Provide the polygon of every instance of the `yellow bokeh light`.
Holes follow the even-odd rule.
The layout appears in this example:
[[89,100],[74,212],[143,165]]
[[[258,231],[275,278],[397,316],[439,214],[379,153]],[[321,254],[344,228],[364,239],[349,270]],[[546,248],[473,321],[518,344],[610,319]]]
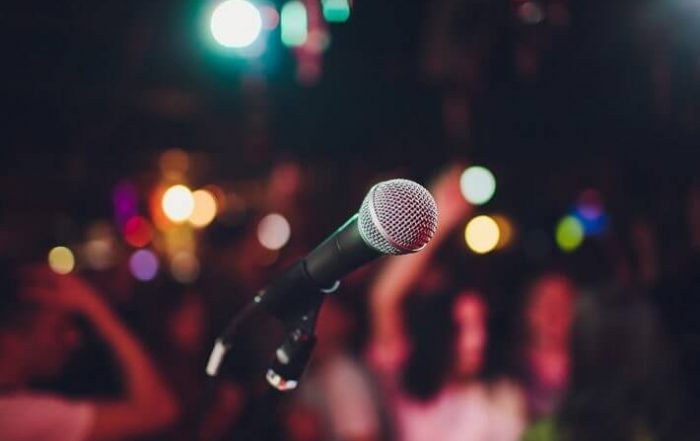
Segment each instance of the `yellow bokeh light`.
[[50,250],[48,257],[48,262],[51,269],[58,274],[67,274],[74,270],[75,264],[75,259],[71,250],[63,246],[57,246]]
[[194,207],[192,213],[189,218],[189,222],[196,227],[205,227],[213,221],[217,213],[217,204],[216,199],[213,194],[206,190],[201,189],[196,191],[192,194],[194,202]]
[[478,254],[484,254],[494,250],[498,244],[500,236],[500,232],[499,227],[495,220],[490,217],[485,215],[481,215],[474,218],[468,223],[465,229],[465,240],[469,248],[474,252]]
[[163,211],[167,218],[174,222],[182,222],[188,219],[193,213],[195,203],[192,193],[189,188],[183,185],[176,185],[169,188],[164,194],[162,200],[162,205]]

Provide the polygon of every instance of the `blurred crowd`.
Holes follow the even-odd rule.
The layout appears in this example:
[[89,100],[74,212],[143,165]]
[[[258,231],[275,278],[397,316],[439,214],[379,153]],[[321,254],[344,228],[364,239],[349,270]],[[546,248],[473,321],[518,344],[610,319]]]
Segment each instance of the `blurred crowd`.
[[[87,270],[57,275],[40,259],[4,252],[0,283],[0,434],[1,440],[176,440],[273,439],[294,441],[449,440],[499,441],[524,440],[610,440],[651,441],[697,439],[695,411],[699,397],[697,309],[693,301],[699,287],[697,242],[687,241],[688,252],[672,274],[664,274],[651,247],[653,232],[639,224],[628,260],[587,263],[549,255],[533,264],[516,253],[469,268],[455,250],[455,243],[463,245],[461,228],[474,210],[460,194],[459,177],[464,166],[448,165],[429,185],[440,210],[438,233],[426,249],[412,255],[386,258],[344,279],[340,292],[327,295],[317,323],[318,344],[298,389],[265,408],[270,392],[264,376],[284,335],[283,327],[269,316],[246,322],[227,359],[220,379],[208,379],[203,368],[216,335],[270,278],[322,238],[312,219],[323,212],[323,205],[310,212],[297,187],[306,178],[298,165],[285,165],[270,176],[268,186],[276,188],[267,204],[286,215],[298,238],[272,262],[258,242],[255,213],[232,224],[216,221],[204,232],[198,247],[200,272],[196,280],[180,284],[164,271],[152,281],[140,282],[131,277],[126,261],[103,271]],[[698,221],[698,191],[690,191],[687,226],[692,235]],[[606,268],[599,274],[579,270],[579,265]]]

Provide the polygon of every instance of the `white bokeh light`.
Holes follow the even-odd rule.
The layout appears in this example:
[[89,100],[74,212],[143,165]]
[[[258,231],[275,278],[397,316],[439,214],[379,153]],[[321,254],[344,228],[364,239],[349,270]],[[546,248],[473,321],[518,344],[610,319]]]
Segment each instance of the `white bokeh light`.
[[163,211],[167,217],[169,219],[174,222],[182,222],[189,218],[192,214],[194,209],[194,199],[191,190],[183,185],[176,185],[169,188],[163,195],[162,204]]
[[279,250],[290,240],[291,230],[289,223],[282,215],[273,213],[263,217],[258,225],[257,231],[258,239],[263,246],[264,247],[271,250]]
[[496,188],[496,181],[494,176],[487,168],[479,166],[473,166],[466,169],[462,174],[460,180],[460,187],[462,194],[467,201],[475,205],[482,205],[489,201],[494,195]]
[[216,41],[223,46],[233,48],[244,48],[254,43],[261,33],[262,27],[262,18],[260,12],[254,5],[247,1],[243,0],[226,0],[217,6],[212,13],[210,24],[210,28],[213,36]]

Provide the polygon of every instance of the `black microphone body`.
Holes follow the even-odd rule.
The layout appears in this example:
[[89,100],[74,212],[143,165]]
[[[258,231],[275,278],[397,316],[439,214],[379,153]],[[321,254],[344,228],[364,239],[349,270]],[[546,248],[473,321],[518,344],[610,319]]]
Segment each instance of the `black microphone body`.
[[304,313],[326,292],[333,291],[339,279],[361,266],[384,255],[366,243],[360,233],[358,226],[358,215],[356,214],[314,249],[266,286],[256,297],[256,301],[273,315],[283,321],[300,317]]

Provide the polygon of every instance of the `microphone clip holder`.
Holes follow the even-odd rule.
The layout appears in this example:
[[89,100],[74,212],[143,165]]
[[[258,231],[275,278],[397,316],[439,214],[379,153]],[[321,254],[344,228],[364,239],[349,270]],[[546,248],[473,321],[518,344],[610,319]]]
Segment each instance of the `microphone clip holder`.
[[315,327],[321,304],[320,302],[311,307],[289,330],[283,342],[275,352],[272,364],[266,374],[266,379],[271,386],[281,392],[289,391],[296,388],[308,364],[317,339],[315,333]]

